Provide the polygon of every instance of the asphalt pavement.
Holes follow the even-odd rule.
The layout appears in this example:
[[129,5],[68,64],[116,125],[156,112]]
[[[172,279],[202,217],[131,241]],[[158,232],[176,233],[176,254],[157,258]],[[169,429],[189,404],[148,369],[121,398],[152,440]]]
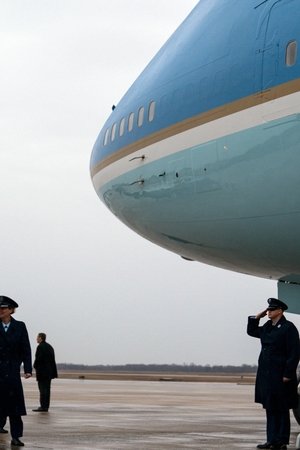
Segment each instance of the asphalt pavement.
[[[24,417],[24,435],[22,439],[27,450],[151,450],[182,450],[186,449],[209,450],[254,450],[257,444],[265,442],[265,413],[261,406],[253,403],[254,391],[254,384],[158,381],[121,381],[73,379],[58,379],[53,381],[51,407],[48,413],[31,412],[38,404],[39,393],[34,379],[23,381],[28,415]],[[292,423],[291,444],[288,449],[294,449],[299,427],[291,413]],[[17,449],[10,446],[10,435],[0,435],[0,450]]]

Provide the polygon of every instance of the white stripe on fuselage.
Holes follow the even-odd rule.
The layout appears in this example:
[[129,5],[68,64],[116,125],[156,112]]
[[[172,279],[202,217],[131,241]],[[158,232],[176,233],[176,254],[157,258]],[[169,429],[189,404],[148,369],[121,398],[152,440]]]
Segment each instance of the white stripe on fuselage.
[[[167,156],[226,136],[258,126],[268,122],[286,117],[300,112],[300,91],[292,94],[231,114],[172,136],[148,146],[116,161],[105,167],[93,176],[93,183],[97,192],[107,183],[124,174],[125,173]],[[140,155],[145,155],[143,161]]]

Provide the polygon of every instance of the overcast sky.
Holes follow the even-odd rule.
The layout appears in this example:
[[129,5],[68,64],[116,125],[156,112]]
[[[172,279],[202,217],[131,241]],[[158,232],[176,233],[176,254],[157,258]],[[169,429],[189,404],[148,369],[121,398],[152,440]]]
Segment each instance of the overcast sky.
[[[1,60],[0,83],[0,175],[1,191],[0,292],[17,300],[20,306],[14,318],[26,321],[34,352],[36,333],[44,331],[55,348],[58,362],[93,364],[158,363],[232,364],[256,364],[260,343],[246,335],[247,316],[263,309],[268,297],[278,295],[275,282],[242,275],[183,260],[136,235],[116,219],[98,199],[90,180],[89,161],[92,147],[101,128],[111,110],[160,47],[196,4],[196,0],[153,0],[149,2],[133,0],[0,0],[0,40]],[[299,315],[286,314],[289,319],[300,325]]]

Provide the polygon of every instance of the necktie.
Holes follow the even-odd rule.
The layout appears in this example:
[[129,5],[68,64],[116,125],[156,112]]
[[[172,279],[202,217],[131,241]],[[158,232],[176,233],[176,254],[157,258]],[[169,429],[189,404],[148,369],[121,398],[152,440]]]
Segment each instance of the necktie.
[[8,325],[4,325],[4,330],[6,333],[8,329]]

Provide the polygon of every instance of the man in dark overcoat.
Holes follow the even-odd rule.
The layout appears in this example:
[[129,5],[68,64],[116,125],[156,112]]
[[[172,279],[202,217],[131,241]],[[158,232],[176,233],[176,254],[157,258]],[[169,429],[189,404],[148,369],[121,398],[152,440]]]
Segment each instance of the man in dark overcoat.
[[55,353],[53,348],[46,340],[46,333],[39,333],[37,337],[37,341],[38,345],[36,351],[35,357],[34,366],[36,373],[36,377],[38,384],[40,395],[40,407],[32,411],[39,412],[47,412],[49,408],[50,404],[51,384],[51,380],[58,377],[57,368],[55,358]]
[[[298,331],[294,324],[286,319],[283,312],[288,308],[286,304],[278,299],[270,298],[268,301],[268,307],[263,311],[255,316],[250,316],[248,319],[247,333],[253,337],[260,338],[261,342],[261,351],[259,356],[255,390],[255,402],[260,403],[266,409],[267,427],[266,425],[267,443],[257,445],[257,448],[265,449],[286,449],[289,443],[290,431],[290,416],[289,409],[296,408],[298,403],[297,384],[297,369],[300,354],[299,335]],[[259,326],[259,320],[268,314],[269,320],[263,326]]]
[[12,315],[18,306],[16,302],[10,298],[5,296],[0,296],[0,392],[0,413],[1,421],[5,422],[6,417],[9,417],[11,437],[11,446],[23,446],[24,444],[19,439],[23,434],[23,422],[21,416],[26,415],[26,411],[22,384],[20,374],[21,363],[24,367],[24,374],[25,378],[31,377],[32,373],[31,350],[28,334],[25,323],[14,319]]

